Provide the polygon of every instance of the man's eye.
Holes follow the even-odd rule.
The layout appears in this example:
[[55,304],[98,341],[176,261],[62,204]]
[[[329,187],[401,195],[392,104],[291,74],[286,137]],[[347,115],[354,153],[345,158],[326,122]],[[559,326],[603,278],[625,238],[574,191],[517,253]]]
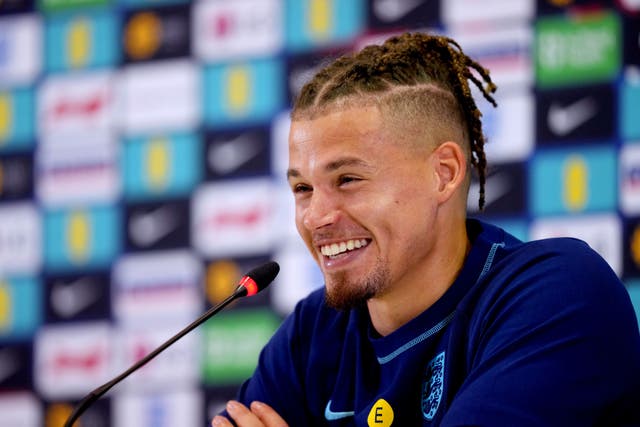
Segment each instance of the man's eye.
[[311,190],[311,187],[307,185],[303,184],[297,184],[293,186],[293,192],[296,193],[302,193],[307,192]]
[[358,181],[361,180],[357,178],[352,176],[341,176],[338,181],[340,185]]

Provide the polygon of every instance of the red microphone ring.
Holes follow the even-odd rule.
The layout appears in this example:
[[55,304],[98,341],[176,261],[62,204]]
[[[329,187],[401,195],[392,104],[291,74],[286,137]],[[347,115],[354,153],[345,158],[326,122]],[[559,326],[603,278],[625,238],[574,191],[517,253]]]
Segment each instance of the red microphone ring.
[[258,286],[254,280],[250,277],[248,276],[244,276],[241,280],[239,284],[244,287],[247,291],[247,296],[251,296],[255,295],[258,291]]

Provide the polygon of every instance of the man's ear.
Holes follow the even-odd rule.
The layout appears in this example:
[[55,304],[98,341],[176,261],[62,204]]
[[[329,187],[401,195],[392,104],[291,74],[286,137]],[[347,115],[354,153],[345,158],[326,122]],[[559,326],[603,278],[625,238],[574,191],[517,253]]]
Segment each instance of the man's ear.
[[457,143],[451,141],[447,141],[439,145],[433,152],[431,156],[437,181],[437,197],[439,202],[443,203],[450,199],[453,195],[458,193],[464,186],[467,170],[467,159],[461,146]]

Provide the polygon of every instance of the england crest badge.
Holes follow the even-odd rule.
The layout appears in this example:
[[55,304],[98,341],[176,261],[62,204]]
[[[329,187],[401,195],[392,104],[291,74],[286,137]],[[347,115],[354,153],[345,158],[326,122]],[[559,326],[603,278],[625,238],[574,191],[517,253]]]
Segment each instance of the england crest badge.
[[422,411],[424,418],[428,421],[433,420],[442,398],[444,385],[445,352],[443,351],[433,358],[426,368],[424,380],[422,388]]

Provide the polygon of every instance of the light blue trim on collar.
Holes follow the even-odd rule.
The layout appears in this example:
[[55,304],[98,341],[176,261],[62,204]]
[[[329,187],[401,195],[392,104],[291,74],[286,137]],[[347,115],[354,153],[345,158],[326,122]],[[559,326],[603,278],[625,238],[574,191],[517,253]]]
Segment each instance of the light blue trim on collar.
[[493,243],[491,247],[488,255],[482,270],[476,282],[477,284],[487,273],[492,265],[497,249],[506,245],[503,241],[499,243]]
[[[398,348],[394,351],[386,356],[376,358],[381,365],[389,362],[404,352],[428,338],[437,333],[449,324],[455,314],[455,310],[437,324],[417,337]],[[476,282],[477,283],[487,274],[493,263],[497,249],[505,246],[504,241],[499,243],[493,243],[490,249],[481,272]]]
[[455,313],[455,310],[445,318],[437,324],[417,337],[410,341],[405,344],[386,356],[376,358],[381,365],[389,362],[402,353],[406,351],[433,335],[437,333],[441,330],[448,325],[448,324],[452,319]]

